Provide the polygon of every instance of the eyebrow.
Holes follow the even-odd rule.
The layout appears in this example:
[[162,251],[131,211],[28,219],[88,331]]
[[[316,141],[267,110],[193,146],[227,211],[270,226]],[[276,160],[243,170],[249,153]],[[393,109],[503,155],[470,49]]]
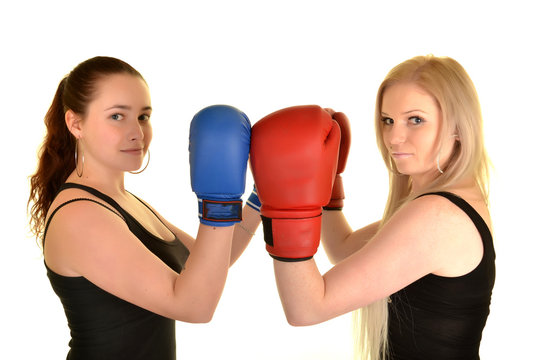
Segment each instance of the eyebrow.
[[[427,112],[420,109],[415,109],[407,111],[406,111],[401,114],[408,114],[414,112],[421,112],[427,114]],[[391,116],[385,112],[382,111],[381,114],[387,116]]]
[[[107,111],[114,109],[130,110],[132,109],[130,106],[126,105],[115,105],[111,107],[110,107],[104,110]],[[151,111],[152,109],[152,107],[150,106],[146,106],[142,108],[142,111]]]

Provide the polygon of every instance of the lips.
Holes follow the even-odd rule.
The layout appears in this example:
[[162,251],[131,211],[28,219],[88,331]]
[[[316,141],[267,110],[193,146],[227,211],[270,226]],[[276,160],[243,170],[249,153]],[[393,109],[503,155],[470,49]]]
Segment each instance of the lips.
[[413,155],[412,153],[394,152],[390,154],[393,156],[391,157],[395,158],[400,159],[409,157]]
[[129,154],[140,155],[143,153],[143,148],[136,148],[132,149],[129,149],[121,150],[121,152]]

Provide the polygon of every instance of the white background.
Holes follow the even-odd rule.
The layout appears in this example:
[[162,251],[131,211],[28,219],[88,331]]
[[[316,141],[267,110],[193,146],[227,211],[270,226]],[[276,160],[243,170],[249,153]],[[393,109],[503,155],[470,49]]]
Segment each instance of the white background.
[[[188,164],[188,125],[194,113],[208,105],[224,102],[245,111],[253,123],[272,111],[292,105],[317,104],[345,112],[351,119],[353,143],[344,179],[347,198],[344,212],[354,229],[380,218],[387,194],[387,176],[373,137],[373,109],[376,90],[389,68],[412,56],[431,53],[456,58],[470,74],[478,90],[484,114],[487,146],[495,166],[492,184],[491,209],[494,222],[497,276],[490,314],[481,345],[481,359],[523,359],[536,357],[541,346],[542,240],[539,223],[542,215],[543,63],[542,41],[544,30],[536,1],[373,1],[184,1],[91,1],[20,1],[15,5],[0,5],[1,193],[0,279],[1,289],[0,326],[2,333],[0,359],[62,359],[67,353],[68,331],[62,307],[48,284],[40,251],[27,229],[28,176],[35,170],[37,149],[44,134],[43,118],[61,78],[80,62],[96,55],[116,56],[130,63],[144,75],[151,89],[154,133],[151,164],[143,174],[127,176],[127,187],[148,201],[171,221],[194,236],[198,225],[195,194],[191,193]],[[212,322],[201,326],[177,322],[178,354],[179,359],[349,359],[352,350],[349,314],[313,327],[293,328],[286,323],[276,291],[271,260],[264,248],[261,228],[251,244],[231,270],[222,299]],[[331,266],[320,248],[316,258],[323,272]],[[248,171],[246,198],[253,184]]]

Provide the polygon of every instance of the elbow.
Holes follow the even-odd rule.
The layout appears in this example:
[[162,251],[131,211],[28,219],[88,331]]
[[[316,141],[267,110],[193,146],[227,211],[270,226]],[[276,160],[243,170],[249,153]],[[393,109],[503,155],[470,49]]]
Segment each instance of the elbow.
[[211,321],[213,318],[213,313],[211,314],[204,314],[197,316],[192,317],[191,320],[185,322],[188,322],[196,324],[203,324],[211,322]]
[[176,313],[172,318],[176,320],[185,322],[189,323],[200,324],[208,323],[212,321],[216,308],[217,303],[213,305],[209,304],[206,306],[201,306],[204,304],[199,304],[196,306],[184,306],[182,310]]
[[307,314],[299,314],[292,312],[285,312],[286,319],[289,325],[296,327],[298,327],[309,326],[317,324],[321,322],[316,318]]
[[175,320],[186,322],[188,323],[199,324],[209,323],[213,319],[214,311],[193,311],[189,313],[181,314],[175,318],[177,319]]
[[302,321],[301,321],[297,319],[289,318],[287,318],[287,320],[288,324],[294,327],[302,327],[312,325],[306,322]]

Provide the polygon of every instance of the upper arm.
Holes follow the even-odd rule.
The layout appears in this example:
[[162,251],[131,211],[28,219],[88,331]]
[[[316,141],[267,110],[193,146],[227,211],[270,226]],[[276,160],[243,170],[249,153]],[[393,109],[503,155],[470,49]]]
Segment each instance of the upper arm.
[[60,266],[74,276],[82,276],[109,293],[148,310],[164,316],[175,318],[183,317],[182,308],[176,304],[174,289],[178,274],[152,253],[130,232],[125,222],[117,215],[93,203],[81,201],[65,207],[58,212],[48,232],[48,241],[45,251],[46,261],[52,264],[53,268]]
[[338,264],[323,276],[326,291],[324,295],[324,308],[328,307],[335,312],[326,317],[332,317],[361,307],[388,296],[426,275],[442,268],[452,261],[452,256],[459,244],[456,234],[463,227],[467,228],[467,220],[463,213],[447,200],[437,196],[425,196],[417,199],[405,205],[387,222],[365,246]]

